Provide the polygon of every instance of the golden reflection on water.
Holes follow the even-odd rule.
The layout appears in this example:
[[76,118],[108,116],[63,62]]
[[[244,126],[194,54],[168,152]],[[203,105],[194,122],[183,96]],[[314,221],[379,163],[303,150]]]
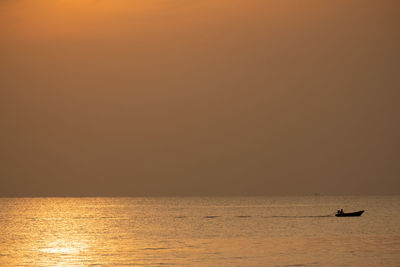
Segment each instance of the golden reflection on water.
[[[110,266],[133,265],[149,266],[170,265],[196,265],[200,266],[233,265],[261,266],[270,265],[295,265],[332,266],[345,264],[351,266],[374,266],[384,262],[386,266],[395,266],[399,261],[398,253],[400,248],[399,216],[395,215],[382,227],[382,219],[393,210],[399,209],[399,199],[389,200],[374,209],[371,205],[366,216],[345,220],[334,217],[307,217],[306,214],[323,214],[328,210],[334,210],[337,200],[330,202],[329,198],[316,201],[306,198],[295,200],[287,199],[277,200],[265,198],[221,198],[217,199],[197,198],[168,199],[156,198],[52,198],[39,199],[0,199],[0,266],[82,266],[93,265]],[[283,214],[289,214],[293,217],[275,217]],[[368,217],[369,212],[382,216]]]
[[53,254],[78,254],[81,252],[85,251],[86,247],[85,246],[81,241],[81,243],[77,242],[72,242],[69,240],[64,240],[58,239],[58,240],[48,243],[45,248],[41,248],[40,251]]
[[[26,256],[16,258],[16,263],[20,265],[59,266],[74,266],[79,262],[91,262],[91,255],[86,253],[90,248],[90,243],[94,243],[93,237],[90,233],[90,229],[95,229],[93,220],[83,220],[82,214],[87,214],[87,209],[77,201],[72,199],[31,199],[30,201],[26,199],[24,203],[20,203],[24,208],[23,216],[14,216],[17,220],[13,222],[14,227],[21,229],[20,237],[25,240],[20,249]],[[26,225],[21,225],[24,219],[26,220]]]

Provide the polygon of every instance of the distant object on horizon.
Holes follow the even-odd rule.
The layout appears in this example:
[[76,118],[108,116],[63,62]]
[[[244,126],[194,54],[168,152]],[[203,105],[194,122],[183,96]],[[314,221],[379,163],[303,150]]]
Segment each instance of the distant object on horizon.
[[338,217],[352,217],[361,216],[364,212],[364,210],[353,212],[347,213],[343,212],[343,209],[339,210],[338,210],[335,216]]

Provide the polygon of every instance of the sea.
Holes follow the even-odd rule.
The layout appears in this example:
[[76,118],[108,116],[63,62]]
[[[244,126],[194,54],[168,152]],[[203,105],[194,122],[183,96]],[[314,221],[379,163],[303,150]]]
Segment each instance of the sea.
[[[324,196],[317,195],[293,197],[158,197],[110,198],[0,198],[0,266],[287,266],[400,266],[400,196]],[[335,217],[333,213],[342,208],[346,211],[366,210],[361,217]]]

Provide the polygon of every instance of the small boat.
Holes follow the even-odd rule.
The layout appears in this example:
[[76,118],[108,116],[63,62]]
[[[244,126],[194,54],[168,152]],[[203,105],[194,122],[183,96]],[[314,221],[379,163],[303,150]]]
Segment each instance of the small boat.
[[361,211],[346,213],[342,211],[340,211],[334,216],[339,217],[352,217],[361,216],[364,212],[364,210],[361,210]]

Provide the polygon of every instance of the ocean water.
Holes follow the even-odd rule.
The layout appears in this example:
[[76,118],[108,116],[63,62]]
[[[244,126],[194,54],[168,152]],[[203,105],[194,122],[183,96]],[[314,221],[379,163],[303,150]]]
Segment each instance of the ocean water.
[[[150,198],[0,198],[0,266],[6,266],[277,266],[400,266],[400,196],[349,196],[343,197],[312,196],[308,197],[280,197]],[[362,217],[338,218],[332,215],[340,207],[347,211],[366,210]]]

